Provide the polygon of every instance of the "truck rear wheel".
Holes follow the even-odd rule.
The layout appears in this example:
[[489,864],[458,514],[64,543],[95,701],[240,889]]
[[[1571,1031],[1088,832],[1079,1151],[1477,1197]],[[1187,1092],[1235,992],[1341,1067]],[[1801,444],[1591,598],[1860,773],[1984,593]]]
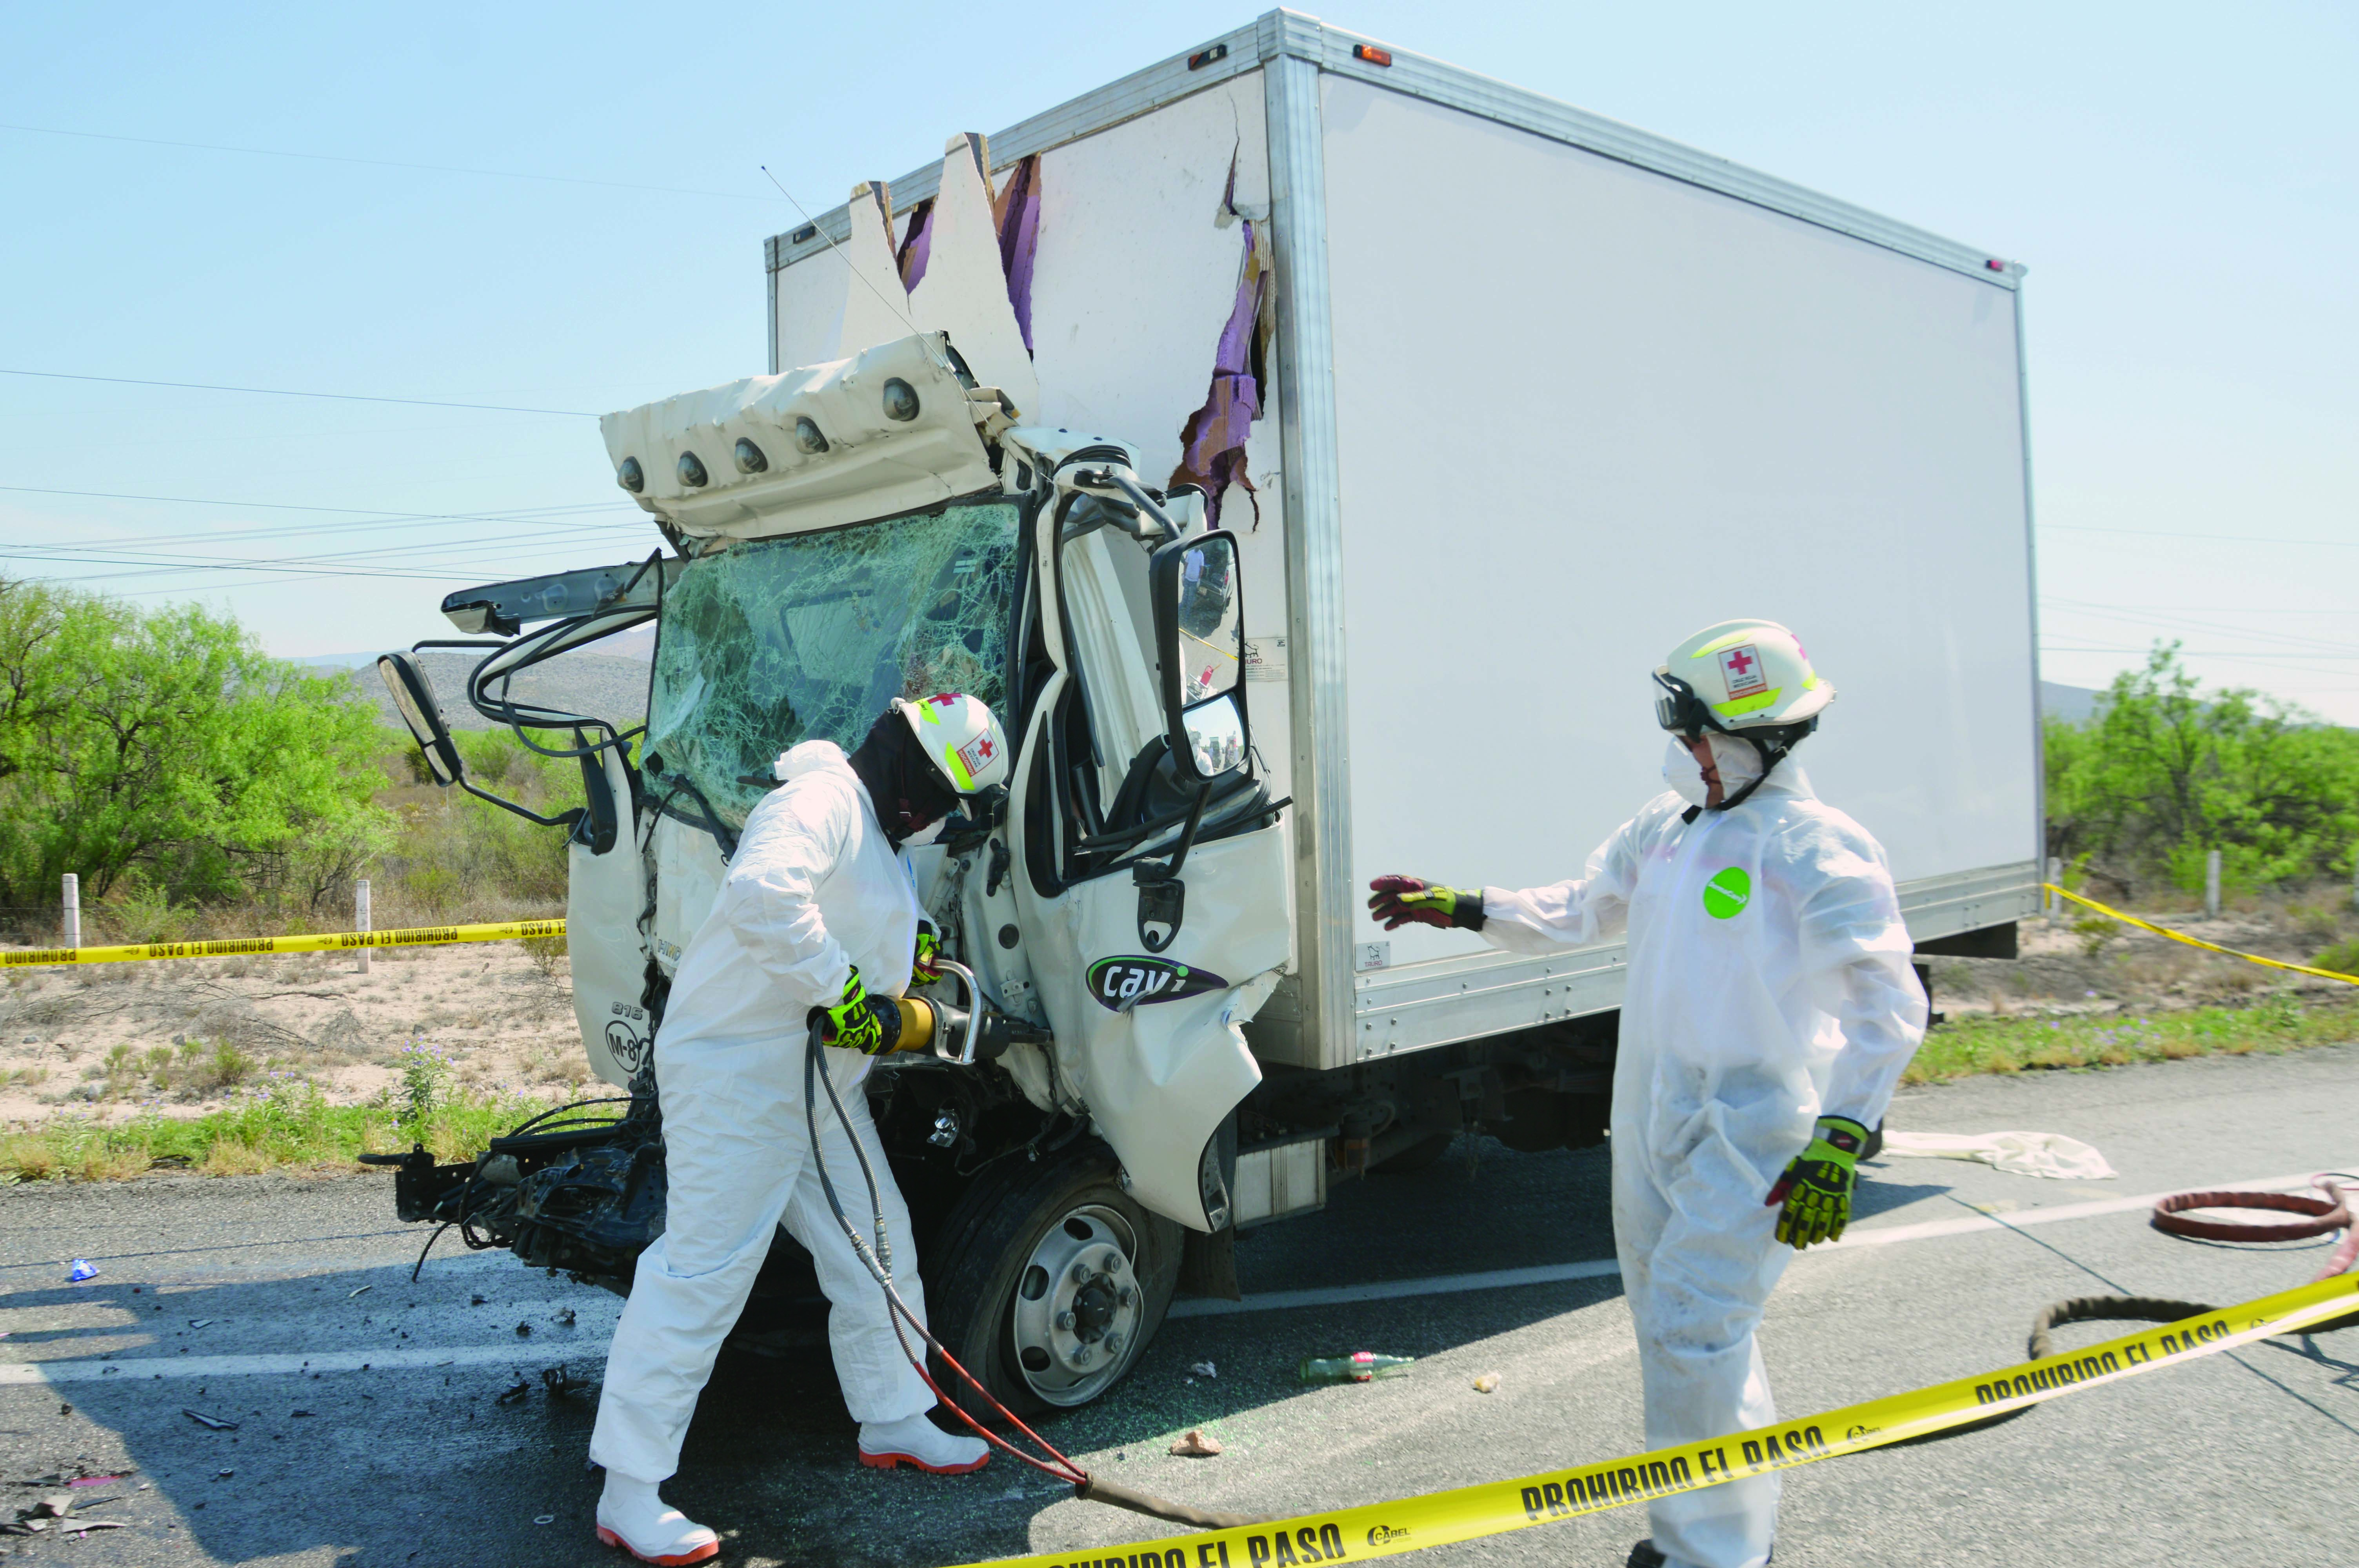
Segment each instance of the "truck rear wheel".
[[[1093,1142],[1036,1164],[1006,1161],[961,1199],[938,1231],[933,1258],[922,1261],[931,1325],[938,1337],[1001,1403],[1020,1415],[1089,1403],[1126,1376],[1163,1321],[1177,1285],[1182,1242],[1181,1227],[1145,1210],[1121,1189],[1111,1152]],[[987,1419],[988,1409],[957,1376],[937,1366],[936,1382],[977,1419]]]

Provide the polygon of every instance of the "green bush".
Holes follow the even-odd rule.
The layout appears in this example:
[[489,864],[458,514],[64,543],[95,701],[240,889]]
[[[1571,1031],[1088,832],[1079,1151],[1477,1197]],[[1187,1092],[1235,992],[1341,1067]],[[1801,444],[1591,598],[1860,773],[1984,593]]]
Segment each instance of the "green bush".
[[191,605],[147,610],[57,586],[0,579],[0,905],[55,908],[62,872],[78,873],[85,901],[96,905],[119,889],[125,921],[169,935],[174,908],[242,899],[313,909],[346,888],[356,870],[385,847],[391,821],[370,799],[380,784],[378,725],[342,672],[324,676],[269,657],[238,623]]
[[2343,974],[2359,976],[2359,937],[2328,946],[2318,953],[2311,961],[2310,967],[2331,970]]
[[2330,726],[2302,709],[2245,688],[2205,691],[2181,664],[2175,643],[2156,645],[2143,669],[2118,676],[2086,726],[2049,719],[2045,729],[2049,852],[2122,886],[2132,897],[2158,883],[2191,892],[2203,887],[2207,852],[2221,851],[2224,894],[2317,878],[2348,878],[2359,828],[2359,732]]

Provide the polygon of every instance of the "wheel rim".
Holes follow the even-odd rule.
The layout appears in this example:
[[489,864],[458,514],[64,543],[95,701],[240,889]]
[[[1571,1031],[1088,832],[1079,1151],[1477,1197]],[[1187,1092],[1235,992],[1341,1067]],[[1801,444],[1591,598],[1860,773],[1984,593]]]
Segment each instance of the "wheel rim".
[[1015,1367],[1035,1395],[1051,1405],[1075,1406],[1094,1398],[1118,1377],[1136,1350],[1146,1302],[1134,1270],[1137,1244],[1136,1232],[1123,1215],[1101,1205],[1079,1206],[1046,1229],[1017,1277],[1011,1326]]

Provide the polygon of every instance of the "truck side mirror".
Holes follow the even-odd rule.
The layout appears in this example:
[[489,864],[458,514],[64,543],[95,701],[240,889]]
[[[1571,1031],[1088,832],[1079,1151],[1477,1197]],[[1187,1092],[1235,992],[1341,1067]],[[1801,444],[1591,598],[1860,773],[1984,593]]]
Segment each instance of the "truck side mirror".
[[1158,548],[1149,562],[1150,590],[1156,623],[1160,684],[1170,752],[1197,779],[1209,780],[1244,765],[1247,752],[1242,603],[1238,553],[1234,534],[1217,530],[1175,539]]
[[445,787],[462,781],[463,767],[429,678],[413,654],[396,651],[380,656],[377,668],[396,707],[420,750],[437,784]]

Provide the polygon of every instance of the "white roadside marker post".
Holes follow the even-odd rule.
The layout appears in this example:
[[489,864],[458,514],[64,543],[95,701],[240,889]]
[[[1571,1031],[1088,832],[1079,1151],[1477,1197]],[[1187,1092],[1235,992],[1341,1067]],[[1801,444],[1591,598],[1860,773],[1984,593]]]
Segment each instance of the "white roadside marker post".
[[76,873],[63,873],[62,881],[61,945],[71,950],[81,946],[81,915],[79,901],[79,879]]
[[[2046,912],[2046,923],[2051,930],[2060,924],[2064,902],[2059,895],[2043,890],[2043,902]],[[2062,864],[2061,857],[2049,857],[2047,863],[2047,881],[2053,886],[2061,886]]]
[[2222,853],[2217,849],[2207,851],[2205,877],[2204,908],[2207,918],[2217,919],[2221,911],[2221,884]]
[[[355,901],[355,930],[364,934],[372,930],[370,880],[364,877],[356,880],[354,888]],[[358,951],[358,972],[365,976],[371,972],[371,949],[363,946]]]

